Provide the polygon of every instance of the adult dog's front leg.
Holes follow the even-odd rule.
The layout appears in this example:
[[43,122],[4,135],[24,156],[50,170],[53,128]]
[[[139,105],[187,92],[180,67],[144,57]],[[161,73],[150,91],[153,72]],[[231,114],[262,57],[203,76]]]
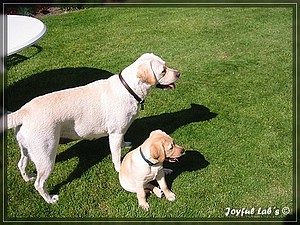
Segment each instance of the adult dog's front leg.
[[112,160],[114,164],[115,169],[118,173],[120,171],[121,161],[121,150],[123,142],[123,134],[110,134],[109,137],[110,150],[112,155]]

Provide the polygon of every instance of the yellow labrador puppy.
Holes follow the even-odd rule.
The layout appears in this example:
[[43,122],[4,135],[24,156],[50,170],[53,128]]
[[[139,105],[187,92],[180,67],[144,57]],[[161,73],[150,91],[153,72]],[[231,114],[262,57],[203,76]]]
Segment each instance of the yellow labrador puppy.
[[159,57],[151,53],[145,53],[133,63],[127,67],[118,75],[111,76],[110,78],[96,81],[86,85],[55,92],[35,98],[26,104],[17,111],[9,114],[7,119],[8,123],[8,128],[15,128],[16,137],[21,151],[21,157],[18,164],[21,174],[25,181],[31,180],[33,177],[27,174],[25,170],[29,159],[34,163],[37,171],[36,180],[34,186],[47,203],[55,203],[58,199],[57,195],[50,196],[46,190],[45,182],[51,173],[54,167],[56,152],[60,138],[73,140],[82,139],[96,139],[105,136],[109,136],[109,140],[110,148],[115,169],[119,172],[121,161],[121,148],[124,144],[123,136],[135,118],[138,112],[138,104],[143,104],[144,98],[152,88],[157,87],[166,89],[175,88],[174,82],[179,78],[180,74],[178,71],[167,67],[164,61]]
[[[140,146],[134,150],[129,152],[123,159],[119,175],[119,180],[122,187],[129,192],[137,193],[138,203],[145,211],[149,211],[149,205],[146,200],[146,194],[145,189],[148,189],[156,194],[157,197],[162,198],[162,192],[169,201],[175,201],[175,194],[168,189],[165,179],[163,167],[163,163],[166,159],[171,162],[176,162],[178,158],[186,151],[181,147],[175,144],[172,138],[164,132],[160,130],[155,131],[151,132],[150,137]],[[156,187],[150,183],[148,183],[156,179],[160,188]]]

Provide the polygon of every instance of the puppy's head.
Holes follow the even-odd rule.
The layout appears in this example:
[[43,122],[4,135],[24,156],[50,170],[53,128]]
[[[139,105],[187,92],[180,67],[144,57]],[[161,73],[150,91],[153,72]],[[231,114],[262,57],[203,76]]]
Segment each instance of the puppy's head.
[[175,84],[174,83],[180,76],[180,75],[179,71],[167,67],[165,61],[164,61],[159,57],[151,53],[146,53],[141,56],[141,57],[137,59],[138,65],[139,63],[138,68],[137,77],[143,82],[151,85],[160,88],[167,90],[174,88],[175,88]]
[[150,146],[150,155],[153,159],[158,161],[159,162],[163,162],[166,160],[170,162],[175,162],[179,160],[177,159],[183,155],[185,151],[181,146],[177,145],[171,137],[164,132],[160,130],[156,130],[156,131],[151,132],[150,136],[147,140]]

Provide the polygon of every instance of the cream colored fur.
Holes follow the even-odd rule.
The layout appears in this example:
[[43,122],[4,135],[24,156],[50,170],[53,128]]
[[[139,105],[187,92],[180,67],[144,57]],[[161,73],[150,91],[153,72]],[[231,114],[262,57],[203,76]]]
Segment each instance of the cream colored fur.
[[[123,159],[119,175],[119,180],[122,187],[126,190],[137,194],[138,202],[139,206],[143,208],[145,211],[149,211],[149,205],[146,199],[146,190],[154,192],[157,197],[162,198],[162,192],[169,201],[175,201],[175,194],[169,190],[166,183],[164,173],[163,162],[168,159],[174,159],[180,157],[184,152],[183,148],[175,144],[172,138],[164,132],[160,130],[157,130],[152,132],[147,140],[140,146],[134,150],[129,152]],[[155,164],[151,166],[142,158],[140,151],[142,151],[146,159]],[[150,183],[148,183],[156,179],[160,187],[156,187]]]
[[[120,171],[121,148],[124,144],[123,136],[135,118],[138,112],[138,103],[135,99],[125,88],[120,81],[118,75],[114,75],[107,79],[96,81],[87,85],[55,92],[35,98],[26,104],[17,111],[9,114],[7,119],[8,123],[8,129],[15,128],[16,137],[21,151],[21,158],[18,164],[21,174],[26,182],[34,178],[34,176],[26,174],[25,169],[29,159],[36,165],[37,174],[34,186],[47,203],[55,203],[58,199],[57,195],[50,196],[46,190],[45,181],[51,173],[54,167],[56,152],[60,138],[73,139],[88,139],[90,140],[108,136],[112,158],[116,171]],[[128,84],[140,98],[144,99],[151,89],[158,83],[166,85],[170,84],[176,81],[180,75],[178,71],[166,67],[165,62],[159,57],[153,54],[145,53],[132,64],[125,68],[122,72],[122,76]]]

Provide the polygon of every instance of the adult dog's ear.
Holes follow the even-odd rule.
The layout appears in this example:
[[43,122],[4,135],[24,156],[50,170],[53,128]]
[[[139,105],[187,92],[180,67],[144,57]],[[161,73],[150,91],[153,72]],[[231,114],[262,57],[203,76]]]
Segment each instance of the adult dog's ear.
[[162,72],[166,69],[165,68],[164,64],[163,64],[160,62],[156,60],[152,60],[150,63],[151,69],[155,78],[158,80],[164,76],[166,74],[164,73]]
[[164,162],[166,157],[165,155],[165,151],[162,143],[160,142],[155,142],[150,145],[150,155],[152,159],[153,157],[153,159],[158,161],[159,162]]
[[157,81],[150,64],[150,62],[148,62],[143,64],[138,67],[138,71],[137,76],[141,81],[151,85],[155,85]]

